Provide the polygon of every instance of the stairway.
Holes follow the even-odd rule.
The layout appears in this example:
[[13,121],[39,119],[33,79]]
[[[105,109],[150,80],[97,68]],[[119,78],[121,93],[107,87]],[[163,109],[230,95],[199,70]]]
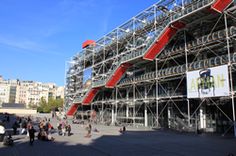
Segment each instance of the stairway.
[[228,6],[229,8],[229,5],[233,3],[233,0],[215,0],[215,1],[211,7],[211,9],[212,9],[220,13],[222,13]]
[[132,65],[128,63],[124,63],[119,66],[118,67],[110,77],[107,82],[105,86],[105,87],[110,88],[114,88],[114,87],[118,82],[126,71],[126,70]]
[[93,99],[96,95],[100,88],[93,88],[89,89],[89,90],[84,97],[82,101],[83,106],[84,105],[87,105],[91,103]]
[[70,107],[67,112],[67,116],[73,116],[74,114],[77,110],[79,106],[79,104],[77,103],[73,103]]
[[165,29],[161,35],[157,38],[155,42],[144,55],[143,58],[144,59],[152,61],[156,58],[156,55],[160,53],[168,43],[171,39],[177,32],[180,28],[181,29],[185,27],[185,24],[181,22],[176,22],[172,24],[171,24],[167,27]]

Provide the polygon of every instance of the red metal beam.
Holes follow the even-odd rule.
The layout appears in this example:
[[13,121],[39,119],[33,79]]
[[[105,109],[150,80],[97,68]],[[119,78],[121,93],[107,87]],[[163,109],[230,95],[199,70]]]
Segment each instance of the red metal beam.
[[77,111],[79,104],[72,104],[72,105],[67,112],[68,117],[69,116],[73,116],[76,111]]
[[94,98],[96,94],[99,90],[101,88],[93,88],[89,90],[86,96],[83,100],[82,103],[83,105],[87,105],[91,103]]
[[95,41],[93,40],[86,40],[86,41],[82,43],[82,47],[83,49],[90,45],[96,45]]
[[168,43],[171,39],[176,33],[179,29],[181,29],[185,27],[185,24],[181,22],[177,21],[178,22],[173,23],[168,27],[165,29],[163,33],[150,48],[145,54],[143,58],[144,59],[149,60],[151,61],[155,59],[156,55],[160,53],[162,50]]
[[211,7],[212,9],[220,13],[222,13],[228,6],[229,8],[229,5],[234,1],[232,0],[216,0],[212,6]]
[[145,54],[143,58],[144,59],[152,61],[156,57],[157,53],[158,55],[170,40],[173,36],[174,35],[176,34],[177,30],[171,27],[169,27],[165,29],[164,32],[159,38],[149,49]]
[[172,27],[178,30],[179,29],[181,29],[185,27],[187,25],[185,23],[178,21],[177,21],[173,23],[172,22],[171,27]]
[[126,71],[131,65],[130,63],[125,63],[123,64],[117,68],[117,69],[111,77],[107,82],[105,86],[105,87],[110,88],[114,88],[114,87],[118,82]]

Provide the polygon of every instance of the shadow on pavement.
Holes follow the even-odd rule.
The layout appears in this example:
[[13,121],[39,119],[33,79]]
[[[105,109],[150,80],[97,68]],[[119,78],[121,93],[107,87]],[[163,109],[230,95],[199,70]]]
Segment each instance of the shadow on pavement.
[[[87,155],[104,156],[113,155],[117,156],[124,155],[135,156],[140,155],[178,155],[195,156],[203,155],[226,156],[231,153],[236,154],[236,149],[235,147],[236,143],[235,139],[226,139],[212,138],[206,137],[204,138],[196,136],[185,136],[185,135],[153,131],[128,131],[124,134],[119,136],[109,135],[104,135],[96,139],[90,138],[83,138],[85,143],[85,144],[72,143],[69,141],[45,141],[35,140],[34,145],[30,146],[27,138],[24,137],[16,140],[14,146],[12,147],[1,146],[0,151],[1,156],[44,156],[49,155],[53,156],[80,155]],[[87,141],[91,141],[90,143],[86,143]]]
[[[152,131],[148,131],[128,130],[124,134],[116,135],[113,134],[114,129],[108,130],[111,128],[108,126],[104,126],[104,127],[108,133],[103,133],[101,129],[99,133],[92,132],[92,138],[85,138],[84,135],[85,131],[83,132],[74,133],[72,136],[63,136],[65,137],[55,135],[56,139],[55,141],[42,141],[36,139],[33,146],[29,145],[29,139],[24,135],[19,135],[13,136],[14,140],[14,147],[3,146],[0,142],[0,156],[72,156],[88,155],[95,156],[107,156],[111,155],[118,156],[141,156],[145,155],[162,156],[206,156],[210,155],[215,156],[229,156],[230,153],[236,155],[236,138],[213,137],[193,135],[189,134],[188,135],[161,130]],[[108,135],[110,131],[111,135]]]

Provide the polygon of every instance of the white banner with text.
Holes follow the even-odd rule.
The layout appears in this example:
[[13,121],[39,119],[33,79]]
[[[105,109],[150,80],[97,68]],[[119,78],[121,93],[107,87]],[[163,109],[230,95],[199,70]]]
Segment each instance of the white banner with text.
[[228,67],[227,65],[223,65],[221,66],[215,67],[198,70],[189,72],[187,72],[187,97],[190,98],[197,98],[212,97],[225,96],[229,96],[229,84]]

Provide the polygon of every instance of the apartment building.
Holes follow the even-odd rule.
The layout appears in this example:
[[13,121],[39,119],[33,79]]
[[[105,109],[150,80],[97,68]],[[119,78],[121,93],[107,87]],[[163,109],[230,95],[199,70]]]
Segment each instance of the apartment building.
[[7,84],[5,81],[1,81],[1,78],[0,81],[0,107],[2,103],[5,103],[9,101],[10,93],[10,86],[8,85]]
[[3,103],[21,103],[26,105],[26,107],[29,107],[29,105],[38,105],[40,102],[41,98],[44,98],[47,102],[50,97],[55,98],[64,98],[64,87],[59,87],[54,83],[45,83],[33,81],[29,81],[11,80],[4,80],[2,76],[0,76],[0,105]]

